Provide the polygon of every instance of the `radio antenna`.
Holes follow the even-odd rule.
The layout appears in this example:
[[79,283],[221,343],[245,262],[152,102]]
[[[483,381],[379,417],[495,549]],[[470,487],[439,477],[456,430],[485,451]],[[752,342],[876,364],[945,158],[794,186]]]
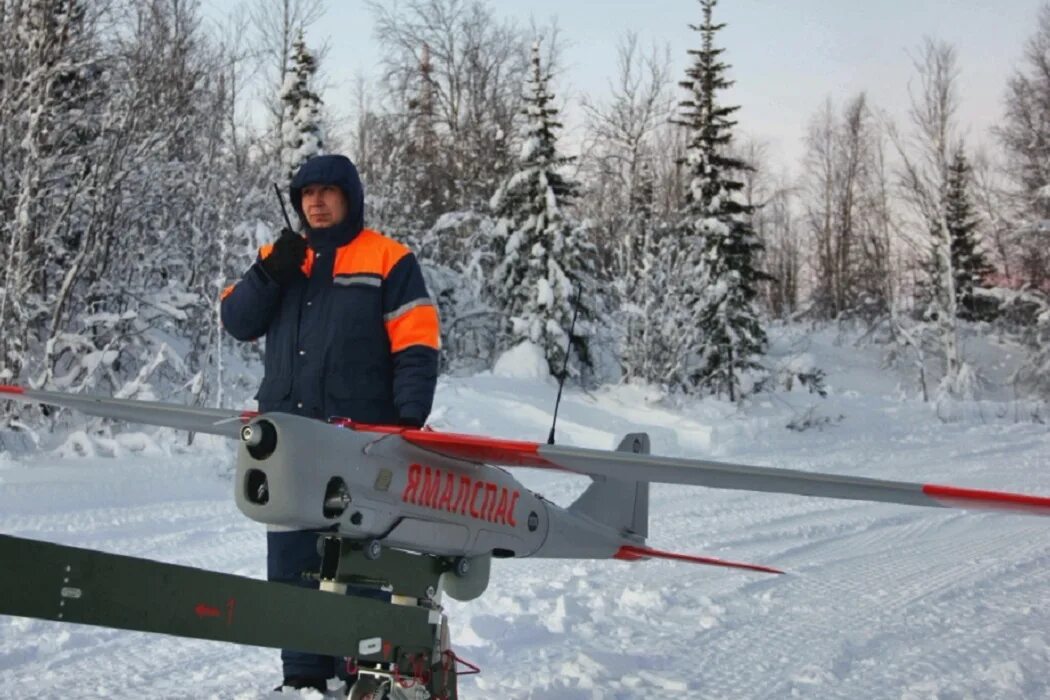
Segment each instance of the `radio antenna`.
[[294,228],[289,217],[282,193],[277,183],[273,183],[274,189],[280,205],[288,230],[294,232]]

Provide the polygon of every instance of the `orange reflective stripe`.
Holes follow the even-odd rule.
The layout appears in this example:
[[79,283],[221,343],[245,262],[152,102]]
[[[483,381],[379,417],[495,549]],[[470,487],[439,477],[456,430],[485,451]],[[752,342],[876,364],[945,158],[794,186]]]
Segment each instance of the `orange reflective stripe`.
[[363,229],[349,244],[339,248],[333,267],[333,275],[366,274],[376,274],[385,279],[392,268],[406,255],[410,252],[407,247],[370,229]]
[[235,283],[228,286],[222,291],[220,296],[220,300],[223,300],[229,296],[233,291],[237,284]]
[[439,351],[440,347],[439,323],[436,307],[427,300],[427,303],[413,307],[394,318],[387,320],[385,324],[391,347],[391,352],[395,353],[414,345],[422,345]]

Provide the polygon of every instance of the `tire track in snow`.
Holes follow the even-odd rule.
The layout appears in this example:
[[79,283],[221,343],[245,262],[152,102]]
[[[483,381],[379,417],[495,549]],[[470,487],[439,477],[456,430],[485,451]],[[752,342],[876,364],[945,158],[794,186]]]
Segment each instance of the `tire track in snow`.
[[[852,670],[858,659],[873,664],[867,648],[878,649],[880,636],[897,639],[920,628],[920,636],[943,637],[943,625],[952,620],[973,639],[987,639],[990,631],[977,615],[959,615],[953,603],[967,591],[986,589],[1003,578],[1003,568],[979,564],[983,560],[1015,562],[1006,569],[1048,561],[1050,544],[1023,534],[1041,532],[1039,526],[991,528],[975,538],[957,515],[946,521],[929,517],[910,523],[881,523],[858,536],[835,537],[806,546],[820,562],[819,573],[752,583],[715,601],[735,613],[736,625],[711,631],[707,640],[697,640],[705,667],[752,668],[785,680],[767,686],[761,682],[746,690],[733,677],[718,674],[702,687],[704,696],[747,697],[896,697],[876,682],[869,683]],[[1003,655],[1004,639],[995,640],[954,645],[959,652],[976,660]],[[742,609],[737,601],[757,596],[764,621]],[[750,649],[783,650],[779,659],[753,655]],[[849,629],[868,630],[858,640],[849,640]],[[919,681],[929,674],[901,671]],[[822,644],[819,640],[842,640],[845,633],[845,642]],[[880,595],[871,594],[872,586],[883,589]],[[957,659],[945,663],[958,670]],[[845,683],[849,690],[834,690]],[[873,678],[885,677],[874,671]]]

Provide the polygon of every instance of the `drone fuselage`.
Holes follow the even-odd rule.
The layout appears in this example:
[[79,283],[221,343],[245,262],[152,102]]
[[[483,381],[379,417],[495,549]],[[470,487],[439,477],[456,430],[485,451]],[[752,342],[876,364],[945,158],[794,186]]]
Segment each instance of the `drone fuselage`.
[[[264,414],[249,422],[239,450],[236,483],[236,503],[245,516],[267,525],[296,529],[334,530],[342,537],[363,541],[378,540],[385,546],[449,557],[556,557],[611,558],[624,544],[638,544],[644,540],[558,506],[530,491],[503,469],[469,461],[445,457],[402,440],[399,434],[358,431],[336,421],[326,423],[286,414]],[[266,431],[265,437],[251,431]]]

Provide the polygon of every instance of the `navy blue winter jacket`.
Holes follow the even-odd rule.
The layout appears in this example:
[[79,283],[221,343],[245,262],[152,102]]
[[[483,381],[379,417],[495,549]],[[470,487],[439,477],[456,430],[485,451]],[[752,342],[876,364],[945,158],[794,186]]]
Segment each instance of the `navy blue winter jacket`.
[[[430,413],[437,377],[439,341],[438,313],[427,292],[417,259],[405,246],[363,226],[363,191],[355,166],[344,156],[318,156],[306,162],[291,183],[290,198],[303,223],[309,246],[303,268],[304,275],[283,289],[267,275],[260,262],[272,251],[272,245],[263,246],[256,261],[239,282],[223,291],[220,316],[227,331],[241,341],[265,336],[265,374],[257,396],[260,411],[281,411],[323,419],[338,416],[372,424],[422,423]],[[349,212],[340,224],[315,230],[306,225],[301,206],[302,188],[311,184],[338,185],[347,197]]]

